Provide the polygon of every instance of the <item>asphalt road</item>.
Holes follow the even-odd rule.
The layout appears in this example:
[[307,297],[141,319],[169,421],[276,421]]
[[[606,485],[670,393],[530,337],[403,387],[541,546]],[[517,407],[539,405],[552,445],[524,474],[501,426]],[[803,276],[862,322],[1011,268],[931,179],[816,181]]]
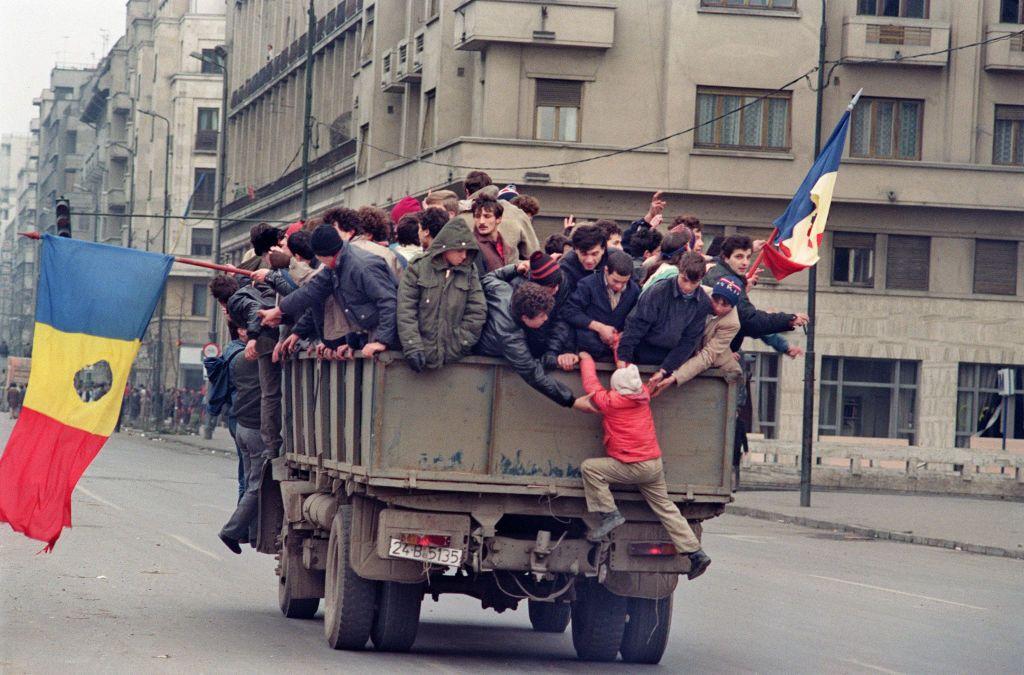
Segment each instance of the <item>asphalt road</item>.
[[[92,465],[74,495],[74,529],[66,530],[52,555],[35,555],[42,545],[0,528],[0,673],[101,672],[476,672],[491,671],[624,672],[625,665],[577,662],[569,636],[532,633],[524,608],[499,615],[468,598],[444,596],[438,604],[425,599],[420,633],[411,654],[335,652],[326,647],[321,620],[287,620],[278,612],[273,558],[247,550],[241,557],[230,554],[215,536],[234,504],[234,465],[229,458],[158,442],[115,436]],[[1016,561],[916,546],[833,536],[828,533],[726,515],[706,525],[705,548],[715,560],[707,575],[692,583],[682,581],[676,593],[671,643],[659,669],[664,672],[951,672],[1024,673],[1024,564]],[[5,438],[11,425],[3,415],[0,433]]]

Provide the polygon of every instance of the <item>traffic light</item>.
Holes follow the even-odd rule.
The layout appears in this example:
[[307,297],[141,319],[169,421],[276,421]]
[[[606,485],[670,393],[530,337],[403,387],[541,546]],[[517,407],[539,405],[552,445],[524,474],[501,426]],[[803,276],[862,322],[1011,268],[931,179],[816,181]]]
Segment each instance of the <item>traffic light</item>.
[[71,238],[72,234],[71,221],[71,212],[69,200],[62,197],[56,200],[55,213],[56,211],[56,227],[58,236]]

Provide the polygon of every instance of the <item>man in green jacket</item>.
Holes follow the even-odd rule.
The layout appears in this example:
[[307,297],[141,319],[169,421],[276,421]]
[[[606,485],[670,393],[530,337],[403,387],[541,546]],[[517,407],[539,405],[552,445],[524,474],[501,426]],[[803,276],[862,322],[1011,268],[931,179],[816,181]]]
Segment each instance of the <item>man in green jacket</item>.
[[486,299],[473,261],[480,252],[475,238],[463,218],[453,218],[442,228],[424,254],[410,262],[399,284],[397,308],[398,333],[407,362],[414,371],[421,372],[426,368],[437,368],[468,355],[479,338],[487,317]]

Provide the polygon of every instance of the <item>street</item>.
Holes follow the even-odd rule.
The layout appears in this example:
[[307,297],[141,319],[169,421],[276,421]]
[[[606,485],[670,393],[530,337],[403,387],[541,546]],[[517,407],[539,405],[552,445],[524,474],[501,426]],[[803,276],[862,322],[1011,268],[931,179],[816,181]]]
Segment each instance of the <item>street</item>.
[[[0,542],[0,672],[272,672],[341,670],[345,672],[479,672],[483,671],[622,672],[623,664],[590,665],[576,660],[570,636],[532,633],[525,609],[498,615],[466,597],[443,596],[439,603],[425,599],[420,632],[411,654],[335,652],[326,647],[321,620],[287,620],[278,612],[273,558],[246,550],[241,557],[230,554],[215,536],[235,502],[234,462],[226,456],[123,434],[114,436],[82,479],[74,498],[74,529],[66,530],[53,553],[36,555],[43,545],[2,528]],[[705,525],[705,548],[715,561],[707,575],[690,584],[683,579],[676,593],[671,643],[659,668],[666,672],[1023,672],[1024,658],[1020,637],[1024,619],[1024,566],[1020,561],[858,538],[726,515]],[[0,430],[5,439],[11,425],[5,414]]]

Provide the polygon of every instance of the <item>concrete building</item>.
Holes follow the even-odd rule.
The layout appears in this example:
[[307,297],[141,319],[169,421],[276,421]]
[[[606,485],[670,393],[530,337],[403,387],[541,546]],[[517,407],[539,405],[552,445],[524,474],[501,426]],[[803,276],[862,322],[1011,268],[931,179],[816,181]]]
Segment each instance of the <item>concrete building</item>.
[[[821,3],[805,0],[618,0],[422,0],[323,0],[315,3],[310,212],[332,205],[392,204],[403,196],[458,185],[468,167],[487,169],[497,183],[512,183],[540,200],[539,234],[555,231],[564,215],[629,221],[645,213],[652,190],[665,189],[671,214],[695,212],[706,225],[705,239],[739,232],[763,239],[801,181],[812,160]],[[929,449],[992,443],[972,435],[992,418],[995,369],[1002,364],[1024,369],[1024,349],[1015,337],[1024,329],[1024,219],[1024,53],[1022,4],[1012,0],[835,0],[828,3],[823,135],[827,135],[856,91],[865,90],[853,122],[818,271],[819,437],[853,440],[866,448],[904,443]],[[238,219],[291,219],[299,215],[307,3],[237,0],[227,8],[230,83],[226,213]],[[755,360],[752,384],[758,429],[769,448],[799,443],[803,365],[748,342]],[[805,307],[806,274],[775,283],[768,279],[753,295],[757,305],[797,311]],[[242,257],[249,223],[240,221],[224,230],[226,258]],[[1024,404],[1018,396],[1009,414],[1011,438],[1024,439]]]
[[12,309],[14,302],[13,294],[15,285],[13,276],[15,239],[19,224],[17,208],[19,173],[27,161],[29,149],[29,139],[28,135],[4,134],[0,137],[0,344],[6,343],[10,349],[12,342]]
[[[128,199],[134,198],[135,213],[162,215],[165,209],[165,162],[170,161],[167,188],[169,218],[165,228],[161,217],[132,218],[133,247],[196,258],[209,258],[212,251],[213,220],[187,218],[183,216],[212,216],[216,181],[217,142],[222,90],[220,69],[210,62],[215,47],[224,41],[224,2],[215,0],[130,0],[127,4],[127,33],[115,48],[124,50],[127,82],[128,127],[134,149],[134,193],[129,185]],[[206,286],[210,274],[193,267],[175,265],[167,285],[163,317],[163,380],[166,386],[198,388],[204,382],[199,349],[207,340],[210,307]],[[156,356],[152,343],[159,332],[160,320],[155,316],[136,366],[136,379],[149,383]],[[207,61],[192,57],[193,53],[206,57]]]

